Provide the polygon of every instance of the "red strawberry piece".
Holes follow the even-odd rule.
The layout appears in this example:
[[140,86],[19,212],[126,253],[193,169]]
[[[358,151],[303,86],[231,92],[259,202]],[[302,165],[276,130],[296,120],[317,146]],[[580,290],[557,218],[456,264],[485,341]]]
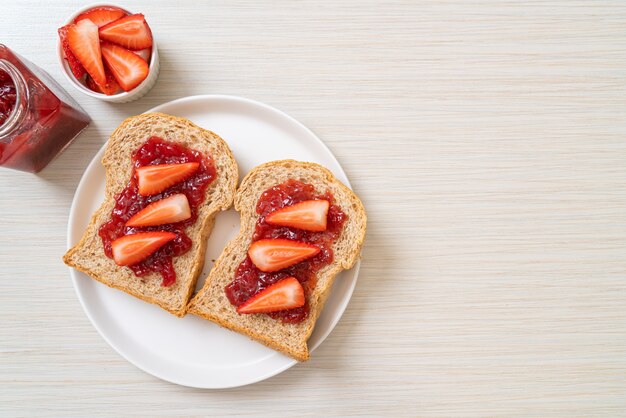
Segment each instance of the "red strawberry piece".
[[102,93],[101,89],[100,88],[90,76],[87,76],[86,79],[86,86],[91,90],[98,93]]
[[237,308],[237,312],[241,314],[264,313],[274,312],[302,307],[305,303],[304,289],[297,279],[293,277],[287,277],[264,289],[253,296]]
[[284,239],[262,239],[251,244],[248,251],[248,254],[254,265],[260,270],[264,272],[274,272],[288,267],[315,256],[321,251],[320,248],[314,245],[302,242]]
[[114,76],[109,72],[105,70],[106,76],[106,85],[102,87],[102,92],[107,95],[113,95],[119,92],[121,89]]
[[148,76],[149,68],[148,64],[136,54],[129,50],[113,44],[107,43],[102,43],[101,48],[103,57],[109,69],[121,87],[125,91],[129,91],[136,87]]
[[89,74],[100,87],[106,84],[106,77],[101,55],[100,43],[97,26],[88,19],[84,19],[77,23],[70,25],[67,31],[67,39],[71,51]]
[[113,258],[116,264],[122,266],[127,266],[139,263],[155,252],[163,246],[177,237],[175,233],[160,231],[154,232],[144,232],[123,236],[115,240],[111,244],[112,248]]
[[150,28],[145,20],[144,15],[140,14],[136,14],[127,16],[110,23],[100,28],[99,33],[101,39],[114,43],[128,49],[135,50],[140,50],[152,47],[152,36]]
[[179,193],[152,203],[133,216],[126,224],[126,226],[138,227],[155,226],[183,221],[191,217],[191,212],[188,200],[185,194]]
[[61,43],[65,58],[66,59],[73,74],[77,79],[81,79],[86,73],[85,69],[80,62],[73,53],[70,48],[69,44],[67,40],[67,33],[69,26],[69,24],[58,29],[58,33],[61,41]]
[[112,95],[116,94],[120,91],[120,87],[116,80],[110,72],[105,70],[106,76],[106,82],[105,86],[99,86],[95,83],[91,77],[87,76],[86,83],[87,87],[93,91],[98,93],[102,93],[108,95]]
[[125,16],[127,13],[123,10],[116,7],[100,7],[94,8],[80,14],[74,20],[74,24],[82,20],[87,19],[91,20],[94,24],[98,26],[99,28],[108,24]]
[[138,188],[139,194],[146,196],[159,193],[174,185],[187,179],[197,171],[200,165],[198,162],[189,162],[191,163],[172,164],[150,165],[136,168],[136,172],[138,179]]
[[276,210],[267,216],[264,220],[269,224],[274,225],[291,227],[309,231],[325,231],[327,227],[327,219],[329,204],[328,200],[308,200]]
[[150,62],[152,50],[151,48],[148,48],[137,51],[132,51],[135,53],[143,59],[149,64]]

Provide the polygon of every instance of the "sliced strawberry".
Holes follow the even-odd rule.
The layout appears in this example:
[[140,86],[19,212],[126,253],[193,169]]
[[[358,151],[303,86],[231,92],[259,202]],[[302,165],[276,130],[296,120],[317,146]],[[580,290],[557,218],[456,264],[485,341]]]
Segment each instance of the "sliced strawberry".
[[113,258],[116,264],[122,266],[132,265],[144,260],[163,246],[178,236],[174,233],[161,231],[155,232],[144,232],[122,236],[111,243],[112,248]]
[[276,210],[267,216],[265,220],[268,224],[291,227],[309,231],[325,231],[327,227],[327,219],[329,204],[328,200],[308,200]]
[[99,33],[101,39],[112,42],[125,48],[133,50],[141,50],[152,46],[152,36],[151,31],[145,19],[144,15],[140,14],[136,14],[127,16],[110,23],[100,28]]
[[123,10],[116,7],[109,6],[105,7],[100,7],[94,8],[80,14],[74,20],[74,24],[82,20],[87,19],[91,20],[94,24],[98,26],[99,28],[108,24],[125,16],[127,13]]
[[86,73],[85,69],[80,62],[73,53],[70,48],[69,44],[67,40],[67,33],[69,26],[69,24],[58,29],[58,33],[61,41],[61,43],[65,58],[66,59],[73,74],[77,79],[81,79]]
[[116,45],[108,43],[102,43],[101,48],[103,57],[109,69],[121,87],[125,91],[129,91],[137,86],[148,76],[149,68],[148,64],[136,54],[126,49]]
[[263,313],[267,313],[297,308],[303,306],[305,303],[304,289],[298,280],[293,277],[287,277],[264,289],[249,299],[237,308],[237,312],[241,314]]
[[302,242],[284,239],[262,239],[251,244],[248,251],[248,255],[256,267],[263,272],[274,272],[288,267],[315,256],[321,251],[320,248],[314,245]]
[[106,94],[107,95],[113,95],[119,92],[121,89],[115,78],[110,72],[105,70],[106,76],[106,85],[102,87],[102,93]]
[[69,46],[72,52],[88,73],[98,85],[102,86],[106,84],[106,77],[102,60],[97,26],[88,19],[84,19],[77,23],[70,25],[67,31],[67,38]]
[[144,59],[149,65],[150,61],[152,50],[151,48],[147,48],[137,51],[132,51],[135,53],[143,59]]
[[191,217],[191,212],[188,200],[185,194],[179,193],[152,203],[133,216],[126,224],[126,226],[138,227],[155,226],[183,221]]
[[197,171],[200,165],[198,162],[189,162],[191,163],[172,164],[150,165],[137,168],[136,171],[138,179],[138,188],[139,194],[146,196],[159,193],[176,184],[187,179]]
[[110,72],[105,70],[106,76],[106,84],[101,87],[96,84],[91,77],[87,76],[86,83],[87,87],[93,91],[98,93],[102,93],[108,95],[114,95],[120,91],[120,87],[116,80]]
[[90,76],[87,76],[86,79],[86,86],[91,90],[98,93],[102,93],[102,91],[100,88]]

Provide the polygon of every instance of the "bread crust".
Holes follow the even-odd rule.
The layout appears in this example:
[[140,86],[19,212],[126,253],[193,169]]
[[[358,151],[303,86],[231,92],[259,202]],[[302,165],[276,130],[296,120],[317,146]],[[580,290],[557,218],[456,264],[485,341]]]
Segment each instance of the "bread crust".
[[[63,262],[106,285],[123,291],[149,303],[154,304],[179,317],[184,316],[189,299],[195,288],[195,284],[203,266],[208,237],[212,229],[216,213],[231,208],[238,179],[238,168],[232,153],[225,141],[216,134],[199,127],[186,119],[160,113],[147,113],[126,119],[110,136],[102,161],[106,171],[105,198],[98,210],[94,213],[87,228],[80,241],[64,255]],[[160,285],[162,279],[160,274],[152,273],[142,278],[136,277],[130,269],[118,266],[105,255],[101,240],[97,233],[100,226],[110,218],[115,196],[127,185],[133,170],[132,166],[131,153],[153,135],[187,146],[212,156],[217,172],[217,177],[208,187],[205,201],[199,208],[197,221],[185,230],[194,243],[189,251],[173,260],[177,278],[176,283],[166,289]]]
[[[241,213],[241,227],[238,235],[228,243],[209,274],[203,287],[189,303],[188,312],[204,318],[237,332],[300,361],[308,360],[309,354],[307,343],[330,292],[334,278],[342,270],[352,268],[358,259],[365,237],[367,219],[362,203],[352,191],[336,179],[329,170],[317,164],[290,160],[282,160],[266,163],[256,167],[244,178],[235,196],[235,209]],[[234,278],[234,272],[246,255],[258,217],[255,210],[257,202],[262,192],[275,185],[282,183],[291,178],[296,179],[313,185],[317,192],[322,193],[329,189],[333,194],[336,202],[348,216],[340,235],[333,245],[334,257],[333,262],[319,271],[316,286],[307,296],[311,314],[302,322],[297,324],[284,324],[263,314],[239,315],[225,296],[224,287]]]

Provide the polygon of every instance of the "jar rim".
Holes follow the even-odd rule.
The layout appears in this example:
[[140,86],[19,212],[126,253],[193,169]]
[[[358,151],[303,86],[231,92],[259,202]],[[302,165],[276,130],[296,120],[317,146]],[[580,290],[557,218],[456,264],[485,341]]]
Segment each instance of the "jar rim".
[[14,84],[15,88],[16,96],[15,104],[10,114],[3,124],[0,127],[0,137],[4,136],[14,130],[24,112],[23,111],[23,103],[27,100],[26,93],[26,83],[21,73],[15,65],[8,60],[0,58],[0,70],[6,72],[9,76]]

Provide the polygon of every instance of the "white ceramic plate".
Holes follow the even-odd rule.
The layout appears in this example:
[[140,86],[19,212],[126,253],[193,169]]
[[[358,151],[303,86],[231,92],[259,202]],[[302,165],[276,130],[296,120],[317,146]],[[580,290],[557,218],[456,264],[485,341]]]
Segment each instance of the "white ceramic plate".
[[[243,336],[191,315],[179,319],[153,305],[141,301],[120,291],[112,289],[71,268],[71,276],[79,299],[88,317],[105,340],[121,355],[137,367],[161,379],[185,386],[204,388],[229,388],[253,383],[274,376],[297,363],[293,360]],[[279,110],[252,100],[231,96],[206,95],[183,98],[159,106],[151,110],[187,118],[200,126],[214,131],[228,142],[237,160],[242,177],[254,167],[268,161],[288,158],[319,163],[330,169],[342,182],[349,186],[348,179],[336,159],[319,138],[299,122]],[[100,162],[104,150],[104,146],[93,159],[80,181],[72,204],[68,225],[68,248],[78,242],[87,225],[92,214],[103,200],[105,183],[104,170]],[[342,272],[337,278],[324,310],[309,341],[310,350],[317,348],[333,329],[345,310],[357,280],[359,265],[351,270]],[[239,215],[233,210],[219,214],[208,244],[204,269],[198,284],[199,288],[226,243],[235,236],[239,228]]]

